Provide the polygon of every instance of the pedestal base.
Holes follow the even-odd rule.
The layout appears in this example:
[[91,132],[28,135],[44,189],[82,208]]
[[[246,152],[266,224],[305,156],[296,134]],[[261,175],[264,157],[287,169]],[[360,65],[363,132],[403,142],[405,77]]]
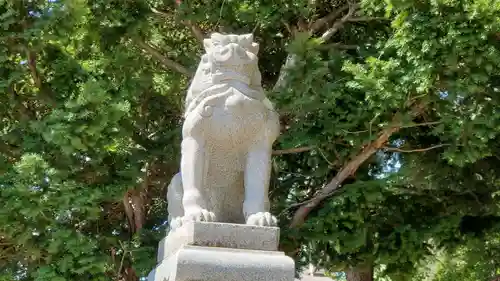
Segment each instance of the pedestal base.
[[234,224],[208,223],[198,222],[186,225],[170,233],[160,244],[158,256],[159,264],[148,276],[148,281],[272,281],[293,281],[295,269],[293,260],[280,252],[276,251],[279,235],[279,228],[269,227],[260,227]]

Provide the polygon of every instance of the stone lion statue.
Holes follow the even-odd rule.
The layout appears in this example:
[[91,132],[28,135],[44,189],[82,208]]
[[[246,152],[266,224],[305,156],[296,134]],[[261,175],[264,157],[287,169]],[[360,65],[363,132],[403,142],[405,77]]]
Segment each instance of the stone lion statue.
[[215,33],[203,41],[206,53],[202,56],[195,75],[188,90],[185,102],[185,120],[182,128],[181,161],[181,171],[173,177],[168,188],[167,196],[170,228],[175,229],[187,221],[195,221],[241,223],[263,226],[276,226],[276,218],[269,213],[269,205],[268,190],[270,177],[272,145],[278,136],[280,131],[279,118],[271,103],[266,97],[262,88],[257,56],[259,45],[253,41],[253,34],[237,35],[226,35]]

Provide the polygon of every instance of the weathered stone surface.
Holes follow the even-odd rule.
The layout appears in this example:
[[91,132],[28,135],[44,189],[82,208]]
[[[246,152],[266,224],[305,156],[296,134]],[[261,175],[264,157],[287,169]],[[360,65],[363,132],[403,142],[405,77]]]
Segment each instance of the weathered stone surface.
[[182,130],[181,159],[181,172],[175,175],[169,184],[167,195],[170,231],[167,237],[160,242],[157,259],[160,264],[148,275],[148,281],[294,281],[294,260],[277,251],[279,240],[279,228],[275,227],[277,220],[269,211],[268,189],[270,177],[272,145],[280,131],[278,115],[264,93],[257,61],[258,44],[254,42],[252,34],[240,35],[226,35],[215,33],[203,43],[207,54],[203,55],[186,97],[185,119]]
[[206,53],[202,57],[187,93],[185,118],[182,130],[181,159],[181,172],[174,176],[168,188],[167,196],[170,228],[174,229],[189,221],[210,221],[267,226],[274,226],[277,222],[275,217],[269,213],[269,203],[268,192],[271,164],[272,145],[280,133],[279,116],[265,95],[262,88],[257,56],[259,45],[254,42],[252,34],[238,35],[226,35],[215,33],[203,41]]
[[294,261],[280,252],[259,251],[235,249],[192,246],[185,246],[176,253],[158,265],[148,276],[148,281],[259,281],[294,281]]
[[176,252],[184,246],[190,245],[252,250],[273,251],[277,251],[279,242],[279,228],[275,227],[265,227],[248,225],[221,223],[189,222],[181,227],[171,231],[167,237],[160,241],[157,259],[160,262]]

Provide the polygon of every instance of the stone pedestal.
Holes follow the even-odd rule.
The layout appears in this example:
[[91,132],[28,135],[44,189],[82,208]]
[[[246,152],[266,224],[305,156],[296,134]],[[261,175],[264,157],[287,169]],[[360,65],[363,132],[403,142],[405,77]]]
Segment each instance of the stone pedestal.
[[194,222],[185,225],[173,231],[159,243],[159,247],[157,259],[159,264],[148,276],[148,281],[266,281],[294,281],[294,261],[283,253],[278,251],[279,235],[279,227],[263,227],[237,224]]

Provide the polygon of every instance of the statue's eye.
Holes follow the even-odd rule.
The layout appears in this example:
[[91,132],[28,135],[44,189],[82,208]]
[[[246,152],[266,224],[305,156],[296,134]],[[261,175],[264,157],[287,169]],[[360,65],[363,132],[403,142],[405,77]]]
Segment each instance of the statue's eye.
[[224,49],[223,47],[220,53],[222,54],[220,55],[225,55],[230,52],[230,48],[226,47]]

